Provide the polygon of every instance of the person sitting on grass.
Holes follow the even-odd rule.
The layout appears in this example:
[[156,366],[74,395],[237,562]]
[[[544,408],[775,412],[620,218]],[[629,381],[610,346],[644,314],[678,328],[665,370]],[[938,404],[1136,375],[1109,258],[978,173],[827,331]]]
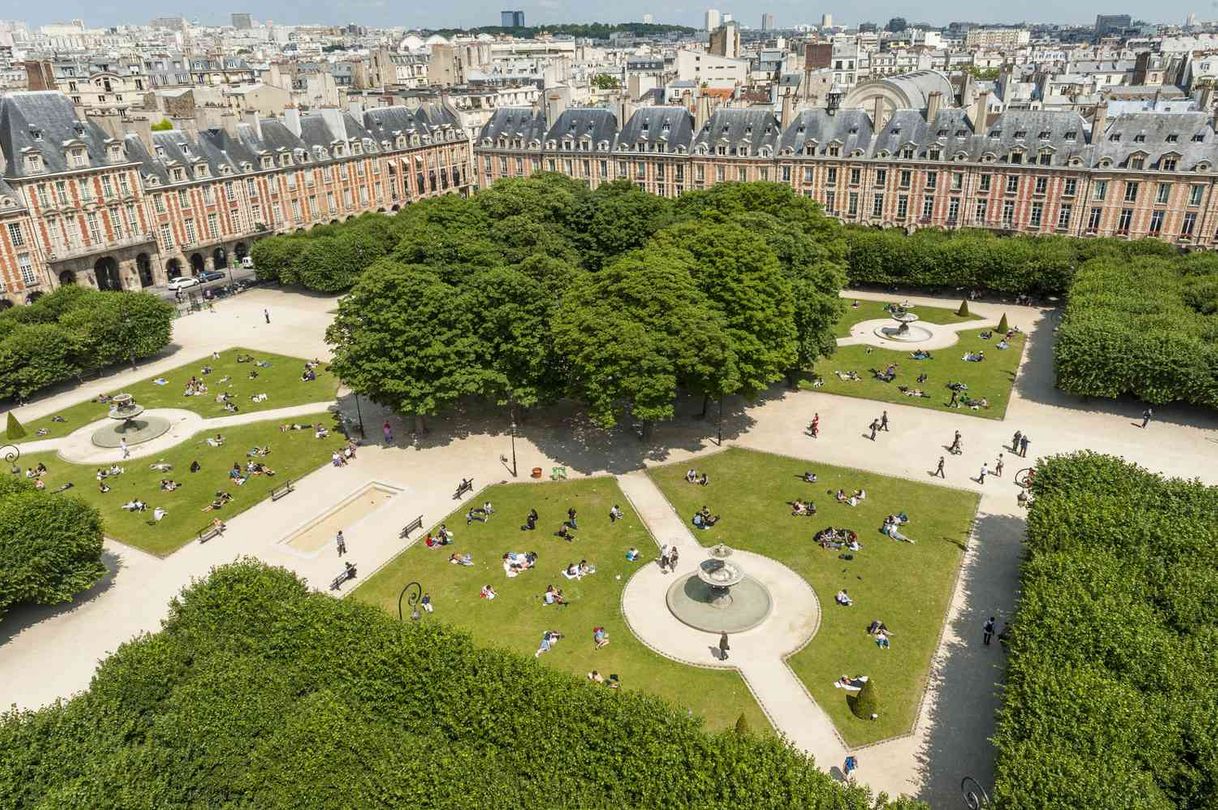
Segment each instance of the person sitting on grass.
[[814,504],[810,502],[804,502],[797,498],[795,501],[791,502],[792,510],[792,516],[812,516],[816,514],[816,508]]
[[543,633],[542,639],[539,647],[535,654],[535,658],[549,651],[562,637],[558,631],[548,630]]
[[565,540],[572,543],[575,538],[565,523],[558,531],[554,533],[554,536]]
[[241,364],[253,362],[254,359],[252,355],[246,354],[238,353],[236,357],[236,363]]
[[149,469],[159,472],[166,473],[172,470],[173,466],[172,464],[163,460],[158,460],[157,462],[150,465]]
[[848,498],[845,493],[843,489],[839,488],[834,495],[835,499],[838,503],[843,503],[847,502]]
[[709,482],[709,477],[707,473],[703,472],[699,478],[697,483],[701,486],[708,486]]
[[274,470],[259,462],[253,461],[248,461],[246,465],[246,472],[251,475],[266,475],[270,478],[276,474]]
[[911,358],[917,360],[929,360],[934,358],[929,351],[922,349],[917,349],[910,354]]
[[555,589],[553,585],[548,585],[543,597],[543,604],[548,605],[560,605],[567,606],[568,604],[560,589]]
[[604,627],[599,626],[594,628],[593,633],[593,638],[596,650],[602,648],[609,644],[609,639],[608,634]]
[[309,424],[287,423],[280,426],[280,431],[283,432],[305,430],[309,430],[313,429],[313,426]]
[[841,606],[851,606],[853,602],[852,598],[848,595],[847,590],[843,588],[835,595],[835,602]]
[[698,478],[698,474],[696,470],[690,467],[685,476],[686,483],[696,483]]
[[864,489],[861,488],[856,490],[846,502],[849,506],[853,507],[858,506],[861,501],[865,500],[867,496]]
[[301,378],[300,377],[301,382],[308,382],[316,380],[316,375],[315,371],[311,368],[306,367],[302,373]]
[[961,359],[968,362],[983,362],[985,358],[983,350],[976,352],[965,352]]
[[255,446],[248,451],[247,452],[247,458],[264,457],[270,454],[270,450],[269,446],[258,447],[260,446]]
[[325,426],[319,423],[314,426],[315,438],[320,439],[324,439],[328,437],[329,433]]
[[238,486],[243,485],[247,479],[242,473],[240,465],[235,462],[233,466],[228,473],[228,478]]
[[163,491],[171,492],[175,490],[179,487],[179,484],[171,479],[161,479],[160,484],[160,489]]
[[802,476],[802,481],[809,483],[816,483],[818,479],[817,474],[813,472],[809,471],[805,471]]
[[878,630],[874,635],[875,641],[878,647],[885,650],[890,648],[890,641],[889,634],[884,630]]
[[479,597],[483,599],[492,600],[496,598],[497,594],[494,589],[490,584],[486,584],[480,589]]
[[103,494],[110,492],[111,488],[107,485],[104,480],[98,480],[99,492]]
[[577,564],[572,561],[563,571],[563,576],[568,579],[580,579],[582,575]]
[[587,576],[595,573],[597,568],[585,559],[581,559],[577,566],[580,577]]
[[156,522],[160,522],[167,514],[167,510],[159,506],[153,509],[153,520]]
[[599,673],[597,670],[593,670],[587,674],[588,680],[598,684],[604,684],[605,680]]
[[121,508],[130,512],[146,511],[147,507],[146,503],[138,499],[136,499],[125,503]]
[[468,567],[473,565],[472,554],[469,553],[461,554],[454,552],[449,559],[449,563]]
[[909,521],[908,517],[903,513],[895,515],[889,515],[885,518],[884,523],[881,529],[882,533],[891,538],[903,542],[914,543],[914,541],[900,531],[900,526]]
[[232,496],[228,493],[224,491],[217,491],[212,502],[211,502],[200,511],[206,512],[218,510],[222,508],[232,500]]
[[837,370],[834,374],[842,381],[860,381],[860,378],[857,372],[852,370],[845,371]]
[[882,631],[888,633],[888,629],[883,621],[877,619],[872,621],[868,627],[867,632],[870,635],[874,635],[877,633]]

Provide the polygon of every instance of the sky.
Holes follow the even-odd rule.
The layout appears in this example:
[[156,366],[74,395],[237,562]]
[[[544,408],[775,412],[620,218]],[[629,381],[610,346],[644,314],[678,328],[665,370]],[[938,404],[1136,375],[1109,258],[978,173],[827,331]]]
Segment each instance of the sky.
[[[508,6],[477,0],[447,0],[443,3],[393,0],[228,0],[239,4],[230,8],[210,0],[62,0],[30,7],[14,0],[0,0],[0,19],[23,19],[34,26],[81,17],[89,27],[144,23],[156,16],[180,15],[204,24],[225,24],[231,11],[249,12],[257,19],[293,24],[340,24],[349,22],[373,26],[400,26],[414,28],[467,27],[498,24],[501,8],[522,8],[530,25],[563,22],[610,22],[639,21],[650,12],[655,22],[700,26],[707,5],[667,5],[659,0],[616,0],[608,13],[600,0],[533,0]],[[1077,0],[1071,3],[1036,0],[975,0],[965,5],[953,0],[852,0],[836,8],[794,0],[737,1],[716,7],[732,14],[745,26],[759,27],[762,13],[773,13],[778,27],[818,22],[822,13],[831,13],[837,25],[870,21],[882,24],[895,15],[942,26],[951,21],[1092,23],[1097,13],[1125,13],[1154,22],[1182,23],[1191,11],[1201,20],[1218,19],[1218,0],[1167,0],[1152,5],[1110,0]]]

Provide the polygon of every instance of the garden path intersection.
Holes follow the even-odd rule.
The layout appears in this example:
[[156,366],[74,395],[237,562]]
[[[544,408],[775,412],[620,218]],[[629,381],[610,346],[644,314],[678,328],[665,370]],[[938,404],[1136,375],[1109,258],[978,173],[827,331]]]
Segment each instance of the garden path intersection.
[[[959,801],[959,780],[966,775],[991,785],[994,757],[989,744],[1002,666],[1000,650],[980,646],[980,626],[988,615],[1012,615],[1024,525],[1013,475],[1040,455],[1087,449],[1123,456],[1156,472],[1218,483],[1212,464],[1218,419],[1184,408],[1156,408],[1156,420],[1145,432],[1132,426],[1142,408],[1132,401],[1088,403],[1053,389],[1051,356],[1055,315],[1052,311],[976,302],[969,305],[980,319],[931,331],[985,328],[1004,314],[1030,337],[1004,420],[826,394],[819,391],[779,392],[734,410],[724,425],[725,444],[977,492],[983,496],[912,733],[855,751],[860,766],[853,776],[879,790],[917,795],[940,807]],[[435,420],[432,434],[412,444],[401,420],[391,417],[397,445],[373,443],[361,448],[358,463],[337,469],[328,465],[297,481],[293,496],[258,504],[230,520],[226,534],[205,544],[193,543],[162,559],[107,540],[106,561],[111,576],[69,606],[13,609],[0,624],[0,705],[35,708],[85,688],[99,659],[139,633],[156,631],[173,595],[214,566],[248,555],[290,569],[324,591],[340,566],[331,554],[301,555],[282,541],[319,519],[367,483],[382,483],[396,493],[345,530],[349,554],[363,579],[403,550],[399,529],[421,515],[426,527],[453,511],[455,483],[473,477],[476,487],[511,479],[501,459],[510,449],[502,418]],[[764,624],[733,639],[732,657],[724,663],[710,657],[707,636],[680,625],[668,628],[661,600],[669,581],[654,565],[645,566],[623,590],[623,612],[637,636],[664,655],[703,666],[736,666],[776,727],[826,767],[840,767],[846,748],[827,717],[782,660],[815,634],[817,611],[809,606],[788,622],[783,603],[821,605],[833,595],[784,589],[782,566],[742,552],[741,564],[775,590],[775,612]],[[565,467],[571,476],[612,473],[659,543],[678,543],[683,571],[692,570],[705,553],[649,477],[641,472],[649,463],[682,463],[716,451],[715,424],[683,417],[656,428],[647,447],[623,432],[605,440],[578,437],[578,418],[558,412],[538,415],[520,429],[514,445],[521,469]],[[323,336],[335,299],[257,289],[175,323],[175,352],[134,372],[123,371],[18,409],[24,422],[235,345],[301,357],[329,357]],[[370,440],[378,436],[385,413],[363,400],[361,413]],[[979,485],[972,477],[1006,451],[1006,473]],[[1008,444],[1017,429],[1033,439],[1027,460],[1012,456]],[[862,434],[885,407],[892,427],[871,443]],[[955,457],[944,452],[956,429],[963,433],[963,453]],[[909,296],[915,306],[955,306],[955,302]],[[814,412],[820,415],[819,439],[802,433]],[[929,477],[941,455],[947,455],[945,481]],[[349,395],[339,395],[343,412],[354,421],[356,404]],[[851,292],[850,299],[891,300],[892,296]],[[250,421],[289,416],[267,411],[248,415]],[[69,451],[70,436],[41,448]],[[650,612],[640,614],[642,598],[652,600]],[[313,404],[299,407],[300,413],[317,412]],[[275,315],[265,324],[263,308]]]

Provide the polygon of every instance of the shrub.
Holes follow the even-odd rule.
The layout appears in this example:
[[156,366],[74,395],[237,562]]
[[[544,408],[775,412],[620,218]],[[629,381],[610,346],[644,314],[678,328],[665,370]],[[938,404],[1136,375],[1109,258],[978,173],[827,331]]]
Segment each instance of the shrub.
[[740,736],[747,736],[752,732],[745,716],[742,712],[739,716],[734,726],[734,732]]
[[436,623],[403,624],[372,607],[311,592],[288,572],[248,561],[218,568],[174,600],[161,632],[125,644],[100,666],[88,691],[63,704],[0,718],[0,795],[15,809],[52,806],[431,807],[790,807],[859,810],[918,807],[913,801],[876,799],[864,787],[838,784],[804,755],[776,737],[704,732],[698,719],[642,692],[609,690],[501,650],[478,648],[463,634]]
[[1218,632],[1218,526],[1218,489],[1195,482],[1162,478],[1121,459],[1090,453],[1041,460],[1034,478],[1019,601],[1012,626],[1003,703],[994,740],[998,752],[995,804],[1013,810],[1065,807],[1081,809],[1205,807],[1211,802],[1218,773],[1218,688],[1218,666],[1212,648]]
[[956,312],[956,315],[962,317],[968,317],[970,313],[967,299],[961,301],[961,303]]
[[995,330],[1000,334],[1004,334],[1009,331],[1009,326],[1007,314],[1004,312]]
[[15,440],[23,438],[28,434],[17,418],[14,413],[10,412],[7,414],[6,433],[6,439]]
[[848,697],[849,706],[853,714],[858,718],[868,720],[873,719],[873,715],[878,715],[878,701],[874,684],[874,678],[869,678],[856,695]]

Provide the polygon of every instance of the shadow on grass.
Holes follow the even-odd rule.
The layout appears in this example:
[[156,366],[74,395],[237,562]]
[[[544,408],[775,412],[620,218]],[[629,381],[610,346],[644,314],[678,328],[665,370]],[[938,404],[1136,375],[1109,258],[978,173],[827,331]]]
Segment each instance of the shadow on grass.
[[963,777],[973,777],[989,790],[994,781],[994,750],[988,739],[993,735],[1005,668],[1005,654],[997,641],[988,646],[982,644],[982,626],[988,617],[996,616],[999,627],[1011,619],[1015,607],[1025,522],[1019,515],[979,513],[973,541],[979,545],[961,575],[964,583],[963,604],[945,632],[945,649],[930,678],[937,692],[928,714],[930,729],[916,759],[925,784],[919,797],[934,807],[956,807],[961,801],[960,784]]
[[26,604],[14,606],[0,620],[0,647],[25,630],[55,616],[75,610],[100,596],[110,588],[122,567],[121,558],[109,551],[103,550],[100,558],[106,570],[102,578],[90,588],[74,597],[71,601],[52,605],[32,605]]

